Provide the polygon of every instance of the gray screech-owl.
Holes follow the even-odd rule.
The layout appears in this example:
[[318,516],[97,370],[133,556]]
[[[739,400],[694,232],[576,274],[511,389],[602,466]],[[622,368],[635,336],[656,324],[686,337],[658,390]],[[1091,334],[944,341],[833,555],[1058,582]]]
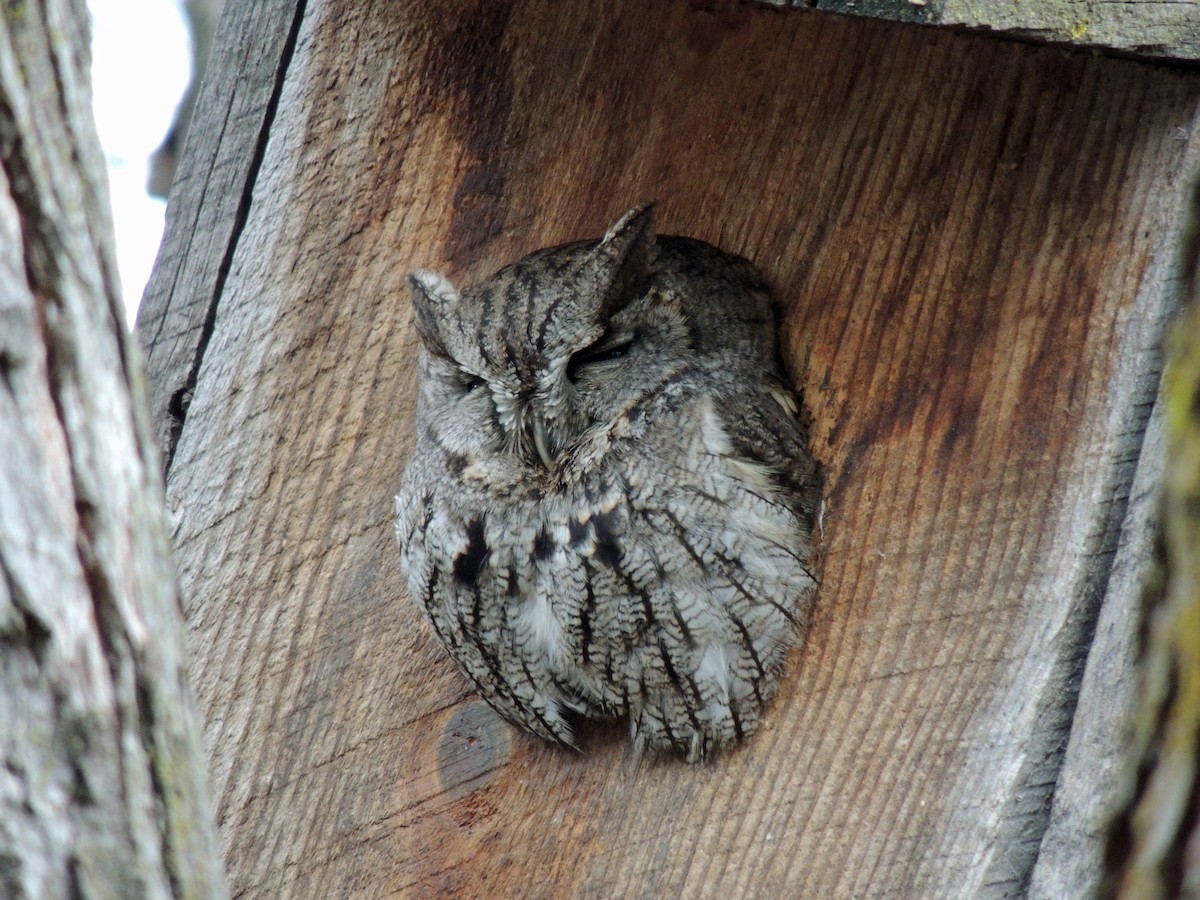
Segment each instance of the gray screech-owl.
[[535,252],[461,295],[445,278],[423,270],[413,273],[415,319],[421,342],[416,450],[396,500],[396,528],[411,595],[424,607],[443,645],[502,716],[542,737],[574,745],[567,711],[591,717],[628,714],[635,749],[675,749],[692,760],[755,731],[775,690],[786,653],[805,627],[814,591],[812,528],[820,496],[819,475],[777,358],[774,317],[765,285],[750,263],[697,240],[653,234],[651,206],[627,212],[603,238]]

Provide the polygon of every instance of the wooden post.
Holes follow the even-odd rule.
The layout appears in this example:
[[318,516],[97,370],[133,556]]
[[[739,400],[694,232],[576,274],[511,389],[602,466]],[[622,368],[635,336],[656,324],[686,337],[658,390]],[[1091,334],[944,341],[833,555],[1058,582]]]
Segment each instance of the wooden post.
[[[907,26],[730,3],[444,2],[363,6],[335,0],[231,4],[172,202],[168,236],[138,325],[149,356],[159,434],[171,442],[168,498],[228,868],[238,894],[601,895],[960,896],[1087,891],[1096,885],[1129,674],[1148,504],[1129,492],[1157,482],[1157,462],[1141,453],[1156,394],[1162,324],[1172,307],[1181,197],[1199,158],[1196,73]],[[478,701],[404,593],[391,528],[391,499],[411,448],[416,346],[404,277],[415,266],[441,269],[462,285],[539,246],[594,235],[631,204],[654,197],[661,231],[693,235],[751,258],[773,281],[781,303],[783,356],[814,417],[814,450],[826,466],[825,573],[810,640],[794,657],[767,727],[744,747],[705,766],[629,761],[622,726],[590,731],[578,756],[515,733]]]

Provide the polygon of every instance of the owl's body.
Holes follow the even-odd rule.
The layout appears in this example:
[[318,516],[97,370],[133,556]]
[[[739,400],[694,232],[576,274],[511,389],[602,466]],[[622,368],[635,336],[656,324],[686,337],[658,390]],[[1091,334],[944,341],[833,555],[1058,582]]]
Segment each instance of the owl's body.
[[417,446],[398,497],[396,526],[411,594],[423,605],[444,645],[492,705],[506,718],[547,739],[573,743],[566,710],[590,716],[628,714],[636,748],[679,749],[691,759],[755,731],[775,690],[784,657],[804,626],[815,585],[811,570],[813,521],[819,497],[818,475],[777,361],[772,309],[763,283],[748,263],[693,239],[653,236],[648,207],[628,212],[603,239],[536,252],[460,296],[447,281],[424,271],[414,274],[416,319],[422,340]]

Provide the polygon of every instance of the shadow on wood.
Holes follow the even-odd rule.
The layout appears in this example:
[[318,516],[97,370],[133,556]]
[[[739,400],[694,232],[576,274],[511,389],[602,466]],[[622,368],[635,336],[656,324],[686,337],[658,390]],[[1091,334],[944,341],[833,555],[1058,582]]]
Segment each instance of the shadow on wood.
[[[157,386],[197,347],[195,388],[168,477],[193,660],[233,888],[240,895],[390,893],[872,896],[1004,894],[1031,885],[1052,806],[1081,885],[1098,874],[1095,803],[1055,795],[1085,660],[1106,592],[1144,428],[1155,394],[1185,174],[1196,164],[1196,74],[902,26],[741,5],[530,3],[307,4],[302,17],[280,0],[268,12],[235,11],[244,31],[225,21],[227,82],[257,41],[277,54],[278,88],[264,86],[241,144],[218,135],[220,88],[202,97],[196,130],[216,143],[188,150],[171,220],[200,222],[200,237],[172,225],[140,324]],[[403,591],[390,524],[391,500],[411,447],[416,344],[403,277],[414,266],[438,268],[465,285],[536,247],[596,234],[632,203],[657,197],[659,230],[698,237],[750,258],[773,280],[782,305],[784,357],[814,416],[815,451],[826,467],[825,574],[810,640],[794,659],[767,726],[749,744],[709,765],[633,764],[606,734],[575,756],[512,732],[476,700]],[[1079,763],[1100,782],[1111,763],[1125,684],[1082,705],[1100,743]],[[1122,580],[1102,635],[1115,659],[1128,652],[1132,593]],[[240,205],[203,187],[259,147]]]

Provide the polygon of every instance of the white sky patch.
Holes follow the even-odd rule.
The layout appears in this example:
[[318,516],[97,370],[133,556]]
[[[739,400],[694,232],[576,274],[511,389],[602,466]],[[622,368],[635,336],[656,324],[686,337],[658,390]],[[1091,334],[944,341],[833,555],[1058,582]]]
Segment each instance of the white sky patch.
[[94,115],[107,163],[116,234],[118,261],[128,321],[132,325],[162,237],[165,203],[146,194],[149,157],[163,140],[190,75],[190,40],[177,0],[87,0],[92,19]]

